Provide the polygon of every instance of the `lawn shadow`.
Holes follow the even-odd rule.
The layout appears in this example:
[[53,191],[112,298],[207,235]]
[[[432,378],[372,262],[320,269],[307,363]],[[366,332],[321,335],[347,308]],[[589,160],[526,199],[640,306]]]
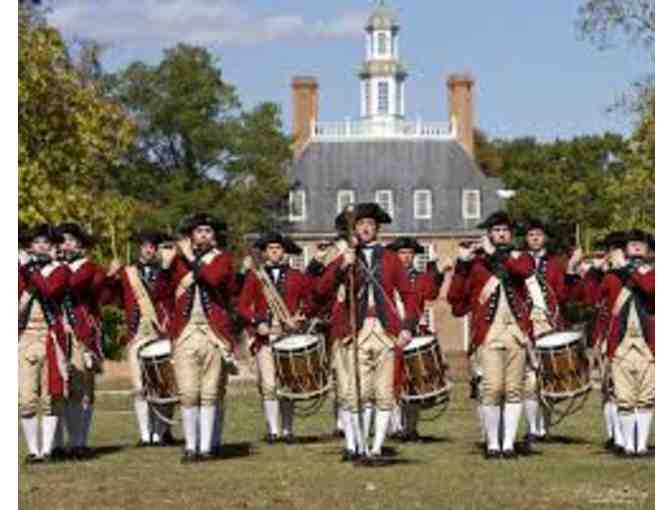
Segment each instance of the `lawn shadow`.
[[323,434],[321,435],[311,435],[295,436],[294,439],[295,444],[306,444],[325,443],[342,441],[342,438],[338,438],[331,434]]
[[98,458],[118,453],[129,448],[129,445],[108,445],[106,446],[91,447],[91,455],[87,460],[97,459]]
[[369,469],[384,468],[393,466],[412,465],[423,464],[421,463],[425,462],[418,459],[398,458],[393,457],[389,458],[384,452],[383,456],[386,458],[380,460],[375,464],[368,464],[361,462],[355,463],[354,466],[358,468]]
[[248,457],[256,454],[256,450],[251,442],[242,442],[238,443],[228,443],[220,446],[215,456],[218,459],[228,459],[246,457]]
[[540,444],[554,444],[577,445],[586,445],[594,443],[589,440],[578,437],[568,436],[552,435],[554,436],[548,435],[544,441],[538,443]]

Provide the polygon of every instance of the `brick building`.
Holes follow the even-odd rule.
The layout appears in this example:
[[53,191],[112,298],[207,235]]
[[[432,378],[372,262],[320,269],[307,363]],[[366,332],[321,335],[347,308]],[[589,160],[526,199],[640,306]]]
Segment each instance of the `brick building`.
[[[293,261],[296,266],[303,266],[313,255],[316,243],[334,236],[333,220],[348,203],[376,201],[392,216],[394,222],[383,229],[382,239],[387,242],[400,235],[414,236],[424,245],[434,245],[442,257],[455,257],[458,242],[483,234],[474,227],[486,216],[503,205],[498,193],[503,186],[500,180],[486,176],[474,161],[473,106],[474,78],[467,74],[450,74],[446,81],[449,110],[444,122],[424,122],[420,120],[406,120],[405,84],[408,74],[400,58],[399,36],[400,26],[396,12],[380,2],[372,12],[364,28],[365,58],[358,72],[361,99],[359,119],[325,123],[319,119],[319,85],[316,77],[298,76],[292,80],[293,108],[294,161],[289,173],[293,188],[290,194],[289,231],[295,240],[304,247],[304,257]],[[468,336],[466,321],[453,317],[445,300],[446,284],[439,299],[428,313],[428,319],[435,328],[445,350],[464,351]],[[421,267],[426,258],[417,261]]]

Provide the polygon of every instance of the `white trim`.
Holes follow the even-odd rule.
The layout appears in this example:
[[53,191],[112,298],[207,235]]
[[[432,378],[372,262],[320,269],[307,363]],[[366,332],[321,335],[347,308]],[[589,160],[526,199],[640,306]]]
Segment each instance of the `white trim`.
[[338,190],[337,195],[336,214],[340,214],[345,207],[349,204],[355,203],[355,192],[351,188],[347,190]]
[[470,324],[471,314],[467,314],[469,315],[463,316],[461,320],[463,327],[463,335],[464,351],[468,353],[470,342]]
[[[481,219],[481,195],[480,190],[476,189],[462,189],[462,215],[463,219],[468,220]],[[468,210],[469,199],[468,196],[470,195],[475,198],[475,205],[476,211],[474,212]]]
[[[375,202],[379,204],[390,216],[391,218],[395,218],[395,214],[394,197],[393,190],[389,189],[382,190],[376,190],[375,195]],[[386,199],[389,206],[386,208],[383,203]],[[383,196],[387,196],[384,200]]]
[[[416,189],[413,193],[413,203],[414,219],[431,219],[433,211],[433,198],[432,191],[428,189]],[[426,195],[428,213],[424,214],[420,214],[419,207],[419,201],[421,195]]]
[[[289,196],[289,222],[300,222],[306,220],[306,190],[291,190]],[[299,210],[299,214],[294,214],[295,207],[295,203],[298,199]]]

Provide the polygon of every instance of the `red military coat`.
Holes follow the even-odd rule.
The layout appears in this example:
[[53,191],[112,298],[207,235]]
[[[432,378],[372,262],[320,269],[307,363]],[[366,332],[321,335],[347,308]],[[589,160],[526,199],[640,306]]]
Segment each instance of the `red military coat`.
[[218,338],[229,342],[232,348],[234,347],[234,338],[231,318],[227,308],[237,289],[236,276],[233,269],[232,257],[229,253],[214,248],[204,254],[192,265],[184,257],[177,255],[173,261],[169,270],[171,275],[171,286],[174,290],[174,312],[169,324],[169,335],[175,341],[179,338],[191,317],[196,292],[200,292],[201,301],[208,319],[209,326]]
[[19,268],[19,317],[18,326],[20,339],[27,325],[34,306],[41,306],[48,328],[48,337],[46,345],[48,390],[49,394],[53,396],[63,396],[66,390],[67,366],[68,346],[63,327],[63,320],[61,308],[61,303],[67,288],[70,272],[68,266],[54,262],[45,266],[32,263]]
[[[472,349],[478,348],[484,341],[488,333],[496,312],[497,292],[493,292],[485,302],[481,303],[481,296],[484,288],[494,273],[494,267],[491,258],[479,256],[471,261],[458,260],[448,293],[447,298],[452,307],[453,314],[458,317],[464,316],[471,312]],[[520,253],[517,257],[507,256],[503,264],[503,269],[511,278],[511,288],[507,290],[507,294],[511,308],[522,331],[532,338],[532,326],[524,281],[534,273],[534,260],[528,253]]]
[[169,322],[173,307],[174,291],[170,274],[167,270],[162,270],[159,265],[145,264],[139,262],[135,265],[122,268],[115,279],[109,285],[108,291],[111,295],[106,295],[104,302],[110,301],[122,306],[124,311],[128,338],[133,339],[137,333],[141,317],[141,311],[128,275],[128,269],[136,268],[142,284],[147,292],[156,313],[158,321],[157,335],[167,334]]
[[[268,274],[284,301],[290,314],[294,315],[300,311],[307,317],[313,314],[313,306],[311,292],[312,291],[310,279],[300,271],[290,268],[287,264],[279,265],[278,280],[274,281],[271,269],[267,267],[263,269]],[[254,328],[262,323],[272,324],[273,316],[263,291],[262,283],[254,271],[248,271],[245,277],[244,285],[239,299],[238,308],[239,313],[245,320],[247,324]],[[268,342],[268,337],[260,337],[253,329],[250,334],[255,334],[256,338],[255,343],[258,344]]]
[[561,315],[561,306],[570,299],[571,283],[571,279],[566,278],[565,266],[559,257],[545,253],[539,259],[532,257],[535,262],[535,275],[540,285],[548,312],[551,318],[551,326],[555,329],[563,329],[566,325],[564,320]]
[[[420,272],[412,268],[408,272],[410,282],[417,295],[418,317],[421,317],[424,312],[425,306],[427,302],[437,299],[443,280],[443,275],[439,273],[435,262],[429,262],[426,272]],[[427,326],[421,326],[422,334],[429,333]]]
[[103,359],[101,332],[100,327],[100,311],[99,306],[105,282],[105,271],[99,266],[86,258],[82,257],[66,264],[70,270],[70,274],[67,291],[63,301],[64,314],[66,322],[70,327],[78,340],[84,344],[91,352],[101,360]]
[[[413,331],[418,319],[418,296],[411,283],[406,270],[395,252],[386,249],[381,245],[374,246],[370,271],[379,285],[369,282],[370,277],[361,266],[366,264],[363,253],[358,250],[355,278],[355,296],[357,312],[357,330],[361,329],[364,321],[368,314],[368,293],[366,289],[369,285],[373,286],[375,306],[373,311],[388,334],[398,336],[402,329]],[[317,281],[316,290],[318,295],[327,298],[336,294],[338,288],[341,283],[348,285],[348,270],[342,270],[343,254],[332,261]],[[347,296],[344,303],[336,301],[332,310],[332,336],[344,337],[351,334]],[[394,294],[395,289],[399,294],[404,305],[405,317],[403,323],[396,309]]]
[[606,313],[596,323],[593,334],[594,340],[607,339],[607,355],[612,358],[625,335],[630,307],[629,303],[619,308],[619,297],[625,285],[632,291],[633,297],[642,327],[645,340],[653,355],[655,355],[655,270],[653,269],[645,274],[641,274],[637,271],[631,274],[625,270],[610,271],[606,273],[597,290],[593,290],[588,297],[590,304],[598,305],[602,302]]

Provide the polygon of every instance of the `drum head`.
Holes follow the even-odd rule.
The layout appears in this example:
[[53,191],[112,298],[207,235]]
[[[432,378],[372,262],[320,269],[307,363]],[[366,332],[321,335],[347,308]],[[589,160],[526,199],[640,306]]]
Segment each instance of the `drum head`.
[[552,349],[564,346],[569,345],[579,340],[583,337],[583,333],[579,331],[561,331],[545,335],[538,339],[535,344],[536,348],[541,349]]
[[141,358],[155,358],[170,355],[172,350],[171,340],[167,339],[160,339],[151,342],[139,350],[138,355]]
[[413,351],[422,348],[431,344],[437,340],[434,336],[420,336],[418,337],[414,337],[408,345],[404,349],[404,351]]
[[274,350],[283,351],[292,351],[304,349],[319,342],[319,338],[314,335],[302,334],[304,335],[291,335],[274,342],[272,346]]

